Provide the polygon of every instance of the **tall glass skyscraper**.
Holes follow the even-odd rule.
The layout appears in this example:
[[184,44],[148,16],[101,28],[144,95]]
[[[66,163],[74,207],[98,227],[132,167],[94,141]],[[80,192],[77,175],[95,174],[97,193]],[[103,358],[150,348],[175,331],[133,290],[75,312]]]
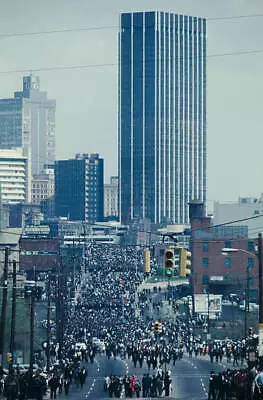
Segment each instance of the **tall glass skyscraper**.
[[135,218],[150,218],[153,223],[188,223],[188,201],[196,199],[206,202],[206,19],[162,12],[121,13],[120,20],[119,43],[119,91],[118,95],[119,163],[120,215],[123,223]]

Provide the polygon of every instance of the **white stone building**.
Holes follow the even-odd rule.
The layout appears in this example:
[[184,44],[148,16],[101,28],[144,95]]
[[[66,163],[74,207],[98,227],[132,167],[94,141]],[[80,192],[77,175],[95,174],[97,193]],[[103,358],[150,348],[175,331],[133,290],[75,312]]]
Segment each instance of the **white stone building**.
[[32,191],[31,189],[32,203],[35,204],[40,204],[41,201],[45,200],[54,196],[54,169],[45,169],[44,173],[39,175],[34,175],[32,181]]
[[27,185],[27,159],[23,154],[22,149],[0,149],[0,192],[1,204],[11,204],[22,203],[27,201],[29,196],[29,189]]
[[[240,225],[248,227],[248,237],[256,237],[259,232],[262,232],[263,222],[263,193],[259,198],[245,197],[239,197],[238,202],[214,202],[213,222],[215,225],[233,221],[241,221],[236,223],[231,223],[231,225]],[[244,221],[242,221],[243,219],[248,219]]]
[[118,212],[118,177],[114,176],[110,176],[110,183],[108,184],[104,184],[104,217],[106,218],[111,217],[118,218],[119,213]]

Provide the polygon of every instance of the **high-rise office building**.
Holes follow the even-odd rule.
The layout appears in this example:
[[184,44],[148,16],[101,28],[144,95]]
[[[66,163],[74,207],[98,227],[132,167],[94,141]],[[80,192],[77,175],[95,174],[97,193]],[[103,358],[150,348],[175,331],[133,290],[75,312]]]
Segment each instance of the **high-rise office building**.
[[66,217],[70,220],[81,220],[90,223],[98,222],[104,220],[104,160],[100,158],[98,154],[77,154],[75,159],[55,161],[55,215],[58,217]]
[[120,20],[119,43],[119,88],[118,105],[120,217],[123,224],[134,218],[150,218],[153,223],[188,223],[188,201],[196,199],[206,202],[206,19],[162,12],[121,13]]
[[23,91],[14,93],[14,98],[4,99],[0,99],[0,148],[4,149],[22,147],[24,155],[27,157],[29,169],[28,180],[28,186],[31,187],[31,176],[38,175],[43,172],[45,165],[54,164],[55,158],[55,116],[56,102],[47,98],[47,93],[40,91],[40,81],[39,77],[29,76],[23,77]]

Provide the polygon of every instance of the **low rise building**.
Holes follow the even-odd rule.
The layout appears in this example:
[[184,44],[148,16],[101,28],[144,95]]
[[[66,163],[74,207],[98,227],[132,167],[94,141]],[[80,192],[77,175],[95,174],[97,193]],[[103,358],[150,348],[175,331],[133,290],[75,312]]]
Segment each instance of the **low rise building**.
[[[230,225],[216,226],[212,224],[212,218],[201,215],[194,215],[191,220],[192,244],[192,280],[195,293],[202,293],[206,292],[218,294],[222,294],[237,293],[242,298],[248,287],[250,292],[257,293],[258,283],[258,261],[256,255],[256,247],[255,239],[248,237],[248,230],[247,226],[232,226]],[[222,252],[222,249],[231,249],[228,251]]]
[[[245,221],[238,222],[232,225],[246,225],[248,228],[248,235],[251,237],[256,237],[258,233],[262,231],[260,220],[261,221],[263,217],[263,193],[259,198],[249,197],[239,197],[238,201],[234,202],[214,202],[214,224],[216,225],[231,221],[239,221],[243,219],[248,219]],[[258,218],[262,215],[261,219]]]

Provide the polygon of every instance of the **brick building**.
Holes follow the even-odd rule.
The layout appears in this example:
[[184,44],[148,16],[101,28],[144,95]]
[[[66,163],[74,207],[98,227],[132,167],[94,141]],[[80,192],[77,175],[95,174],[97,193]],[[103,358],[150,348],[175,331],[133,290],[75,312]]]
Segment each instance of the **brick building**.
[[60,243],[59,239],[41,239],[21,238],[20,243],[20,269],[25,272],[27,272],[28,276],[33,279],[34,272],[38,273],[41,272],[47,272],[53,270],[58,271],[61,264]]
[[[217,226],[213,226],[211,218],[200,216],[194,216],[191,221],[192,235],[192,245],[193,281],[195,293],[201,293],[205,291],[218,294],[225,294],[235,293],[243,297],[248,287],[250,296],[256,297],[258,285],[258,262],[255,250],[256,240],[248,239],[247,226],[233,226],[229,225]],[[222,254],[222,248],[230,248],[239,250]]]

